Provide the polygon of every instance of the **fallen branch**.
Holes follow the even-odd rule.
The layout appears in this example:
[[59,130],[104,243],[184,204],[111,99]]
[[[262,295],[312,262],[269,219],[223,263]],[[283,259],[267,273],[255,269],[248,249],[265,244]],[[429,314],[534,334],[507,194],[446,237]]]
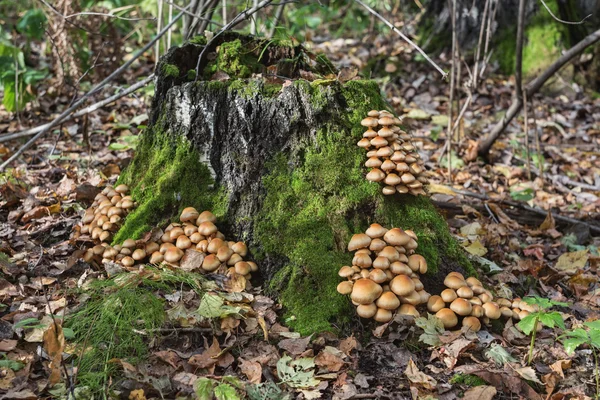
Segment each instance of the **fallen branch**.
[[[151,75],[139,82],[116,94],[89,106],[76,112],[67,117],[62,121],[63,123],[90,113],[95,111],[113,102],[134,92],[143,87],[147,84],[154,78],[154,74]],[[0,143],[24,137],[31,136],[49,127],[50,123],[19,132],[0,136]]]
[[62,122],[72,113],[78,108],[90,97],[99,91],[111,81],[119,76],[144,53],[154,45],[185,13],[181,12],[160,32],[147,44],[140,50],[134,54],[132,58],[112,73],[106,78],[85,94],[69,108],[62,113],[55,119],[47,125],[47,127],[38,133],[27,142],[17,151],[3,163],[0,166],[0,171],[2,171],[11,163],[21,155],[24,151],[30,147],[40,138],[52,128],[58,125]]
[[[566,52],[538,77],[525,86],[526,96],[530,98],[544,85],[546,81],[565,65],[589,46],[600,40],[600,29],[592,33]],[[521,97],[517,97],[513,102],[503,117],[492,130],[489,135],[480,140],[478,154],[486,159],[490,149],[497,139],[521,109],[523,105]]]
[[368,11],[387,25],[390,29],[396,33],[405,41],[411,46],[419,52],[431,65],[441,74],[443,79],[447,79],[448,73],[442,70],[423,50],[399,30],[390,22],[366,4],[360,0],[353,0],[362,6]]

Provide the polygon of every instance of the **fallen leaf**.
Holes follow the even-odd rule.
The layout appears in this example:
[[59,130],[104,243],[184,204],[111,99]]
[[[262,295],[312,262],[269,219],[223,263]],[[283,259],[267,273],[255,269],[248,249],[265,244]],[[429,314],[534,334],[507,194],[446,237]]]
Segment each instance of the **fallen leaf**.
[[278,347],[288,352],[293,355],[299,355],[305,351],[310,341],[311,337],[312,336],[308,336],[308,337],[296,339],[286,339],[282,340],[278,343]]
[[412,358],[411,358],[405,371],[405,374],[410,381],[415,384],[420,385],[427,389],[431,390],[435,388],[437,384],[436,380],[430,376],[420,371],[414,362]]
[[246,360],[240,357],[238,360],[240,361],[239,367],[241,372],[247,377],[250,383],[259,384],[262,379],[262,368],[261,364],[255,361]]
[[478,386],[471,388],[464,393],[462,400],[492,400],[497,392],[496,387],[490,386],[482,385],[484,386]]
[[351,336],[347,338],[340,341],[339,348],[342,352],[348,356],[350,356],[351,351],[358,347],[358,343],[354,336]]
[[49,366],[50,370],[49,384],[52,386],[58,383],[61,379],[61,372],[62,354],[65,344],[65,339],[61,325],[56,321],[43,333],[43,340],[44,348],[46,351],[50,360]]
[[542,383],[537,377],[535,372],[532,367],[521,367],[523,368],[519,368],[515,369],[515,372],[525,379],[536,383],[542,384]]
[[577,251],[562,254],[558,259],[554,268],[569,275],[572,275],[576,273],[578,269],[584,268],[587,262],[589,257],[588,250],[587,249],[583,250]]
[[325,368],[329,371],[333,372],[337,372],[343,367],[344,363],[342,359],[338,354],[334,354],[334,351],[341,352],[334,348],[328,346],[318,354],[315,358],[315,363],[317,366]]

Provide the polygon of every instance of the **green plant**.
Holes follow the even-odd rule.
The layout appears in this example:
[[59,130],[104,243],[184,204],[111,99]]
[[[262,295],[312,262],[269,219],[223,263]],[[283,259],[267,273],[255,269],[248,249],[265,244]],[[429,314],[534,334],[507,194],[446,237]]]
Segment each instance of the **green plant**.
[[580,345],[587,345],[592,351],[594,358],[596,386],[596,399],[600,399],[600,374],[598,360],[598,352],[600,349],[600,320],[595,320],[597,321],[586,322],[582,325],[586,328],[577,328],[566,332],[558,338],[562,340],[565,350],[568,354],[572,354]]
[[531,335],[531,339],[527,365],[531,364],[538,324],[552,328],[557,326],[564,330],[565,328],[562,316],[558,311],[546,311],[554,306],[567,306],[567,303],[554,301],[539,297],[527,297],[522,300],[536,309],[524,318],[517,324],[526,335]]
[[218,400],[238,400],[243,397],[238,392],[238,390],[243,392],[244,385],[242,383],[238,378],[231,376],[224,376],[221,380],[221,382],[208,378],[202,377],[197,380],[194,385],[195,394],[199,400],[212,400],[213,396]]

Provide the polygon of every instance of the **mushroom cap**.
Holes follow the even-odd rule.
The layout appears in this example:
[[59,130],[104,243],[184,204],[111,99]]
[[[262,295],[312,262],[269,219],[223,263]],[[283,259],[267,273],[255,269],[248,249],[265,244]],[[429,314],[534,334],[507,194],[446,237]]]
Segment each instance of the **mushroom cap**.
[[172,247],[176,247],[173,243],[165,242],[160,245],[159,251],[162,255],[163,254],[167,251],[168,248]]
[[483,286],[483,284],[477,278],[473,277],[468,277],[466,280],[466,282],[470,287],[475,286]]
[[376,257],[372,264],[373,268],[384,270],[389,269],[390,265],[390,262],[388,258],[381,256],[377,256],[379,257]]
[[243,257],[245,257],[246,256],[248,252],[247,245],[243,242],[239,241],[232,245],[231,249],[236,253]]
[[192,246],[192,242],[191,241],[188,237],[184,235],[180,235],[177,239],[175,244],[177,248],[184,250]]
[[208,242],[207,251],[211,253],[216,254],[221,247],[228,247],[226,242],[221,239],[217,238],[213,238],[215,239],[212,239]]
[[380,118],[378,120],[378,124],[384,126],[394,125],[394,121],[393,117],[387,116],[388,115],[382,116],[380,114]]
[[132,239],[127,239],[122,243],[122,247],[131,249],[136,247],[136,241]]
[[378,124],[378,118],[368,117],[361,120],[361,125],[367,127],[376,127]]
[[167,262],[171,263],[175,263],[177,262],[183,257],[184,253],[182,250],[176,247],[169,247],[164,254],[164,260]]
[[[221,246],[218,250],[216,254],[218,259],[222,262],[227,262],[234,253],[232,249],[227,246]],[[245,274],[240,274],[243,275],[247,275]]]
[[420,304],[426,304],[431,296],[431,294],[424,290],[420,290],[416,292],[421,296]]
[[481,299],[481,300],[483,303],[487,303],[491,301],[492,301],[492,296],[491,296],[487,293],[483,293],[477,296]]
[[369,303],[371,304],[361,304],[357,306],[357,313],[360,317],[365,318],[371,318],[376,315],[377,310],[377,306],[373,303]]
[[457,315],[464,316],[470,315],[472,311],[472,304],[468,301],[462,298],[456,298],[450,305],[450,309],[456,313]]
[[382,165],[382,161],[377,157],[370,157],[365,163],[364,165],[369,168],[378,168]]
[[366,179],[372,182],[377,182],[382,181],[385,177],[386,176],[384,172],[377,168],[373,168],[366,176]]
[[372,266],[372,260],[370,256],[366,254],[362,253],[358,254],[356,254],[353,259],[352,264],[358,266],[362,268],[368,268]]
[[377,136],[370,140],[370,144],[375,147],[378,148],[382,147],[387,146],[389,142],[386,139],[379,136]]
[[477,318],[473,316],[468,316],[463,319],[462,324],[463,327],[468,328],[468,330],[475,332],[478,332],[481,328],[481,323],[478,318]]
[[516,320],[520,320],[520,314],[521,310],[518,308],[513,308],[512,310],[513,314],[512,318]]
[[484,293],[485,293],[485,290],[483,286],[476,285],[472,285],[471,288],[474,294],[477,295]]
[[[482,307],[484,311],[485,316],[491,319],[499,319],[502,314],[499,307],[495,304],[490,302],[482,304]],[[521,313],[523,312],[522,310]]]
[[402,182],[399,176],[394,173],[390,173],[385,177],[384,182],[385,184],[393,186],[400,184]]
[[394,132],[393,130],[386,126],[385,126],[378,130],[378,135],[385,138],[388,138],[393,136]]
[[402,303],[406,303],[411,304],[416,306],[417,305],[421,304],[421,300],[422,300],[421,296],[419,292],[415,290],[407,295],[400,298]]
[[376,110],[370,110],[367,115],[369,116],[367,117],[379,117],[380,112]]
[[397,309],[400,305],[400,301],[396,295],[390,291],[388,292],[382,293],[380,297],[376,300],[376,304],[378,308],[389,310],[393,310]]
[[401,181],[405,184],[408,184],[413,182],[417,179],[409,172],[404,172],[401,177]]
[[391,311],[381,308],[377,308],[377,311],[373,318],[375,321],[385,323],[391,321],[393,315]]
[[360,234],[354,234],[348,244],[348,251],[352,251],[360,249],[369,247],[370,243],[371,243],[371,239],[368,235],[363,233],[358,233]]
[[408,257],[408,265],[412,271],[417,272],[423,274],[427,272],[427,263],[424,257],[418,254],[413,254]]
[[197,230],[198,229],[196,225],[195,225],[191,223],[187,222],[184,224],[183,231],[184,229],[184,234],[189,237],[193,235],[194,233],[198,233]]
[[353,286],[353,282],[351,281],[343,281],[338,284],[337,289],[338,293],[342,294],[343,295],[347,295],[351,293],[352,291]]
[[180,227],[175,227],[169,231],[169,236],[172,241],[175,241],[178,237],[183,235],[185,234],[184,230]]
[[417,318],[421,315],[420,314],[414,306],[410,304],[402,304],[397,312],[401,315],[408,315]]
[[370,269],[366,268],[367,269],[362,269],[359,273],[359,275],[363,278],[369,278],[370,273]]
[[[209,236],[213,234],[217,233],[218,230],[216,226],[213,222],[209,221],[203,221],[205,222],[201,222],[198,226],[198,232],[204,236]],[[200,220],[200,217],[198,217],[198,220]]]
[[197,232],[192,233],[189,237],[192,243],[196,244],[203,240],[204,240],[205,237],[198,232],[196,231]]
[[390,157],[393,155],[394,151],[392,147],[388,146],[382,146],[376,150],[376,156],[379,157],[383,157],[385,158]]
[[457,289],[456,292],[458,296],[465,299],[469,299],[473,297],[473,291],[470,287],[466,286],[464,286]]
[[219,259],[217,258],[215,254],[210,254],[204,258],[202,265],[202,269],[209,272],[212,272],[218,269],[221,263]]
[[392,292],[399,296],[406,296],[415,291],[415,285],[413,281],[410,277],[406,275],[400,274],[395,277],[390,283],[390,288]]
[[511,301],[505,298],[496,298],[495,301],[499,307],[511,307],[512,303]]
[[442,291],[440,295],[444,302],[449,303],[450,303],[456,299],[458,297],[456,293],[453,289],[446,289]]
[[160,263],[164,261],[164,257],[163,254],[158,251],[156,251],[151,254],[150,261],[151,264],[156,264]]
[[338,273],[339,276],[343,278],[348,278],[352,276],[355,272],[351,267],[347,266],[342,266],[344,267],[341,267]]
[[381,295],[382,291],[382,287],[378,284],[369,279],[361,278],[354,283],[353,288],[351,295],[352,300],[359,304],[367,304],[372,303]]
[[147,242],[144,248],[147,254],[151,254],[157,251],[159,251],[160,247],[161,246],[157,243],[155,242]]
[[396,166],[396,164],[392,161],[388,159],[386,159],[381,165],[375,166],[373,167],[380,167],[380,169],[386,172],[390,171],[395,170]]
[[403,194],[407,193],[409,192],[409,188],[404,185],[397,185],[396,188],[397,192]]
[[136,249],[133,253],[131,257],[135,260],[138,261],[142,260],[147,257],[145,256],[147,255],[145,250],[143,249]]
[[370,127],[363,133],[363,137],[369,139],[374,137],[377,136],[377,132]]
[[250,266],[251,267],[251,271],[254,272],[258,271],[258,266],[255,262],[251,261],[247,261],[247,262]]
[[369,272],[368,277],[370,279],[376,283],[380,284],[387,281],[388,279],[387,275],[386,274],[383,270],[378,268],[375,268]]
[[129,191],[129,190],[128,186],[124,184],[121,184],[114,188],[115,193],[116,192],[122,194],[128,193]]
[[436,317],[440,319],[445,329],[451,328],[455,327],[458,323],[458,319],[456,315],[451,309],[447,308],[441,308],[435,315]]
[[427,302],[427,307],[428,311],[435,313],[443,308],[445,308],[445,303],[441,297],[437,295],[432,295]]
[[196,244],[196,249],[204,253],[208,252],[208,247],[209,243],[208,240],[204,239],[202,240]]
[[134,265],[135,264],[135,260],[132,257],[126,256],[120,260],[121,264],[125,266],[126,267],[130,267]]
[[371,142],[369,138],[364,137],[357,142],[357,146],[363,148],[367,148],[371,146]]
[[387,196],[392,195],[397,192],[394,186],[384,186],[382,189],[382,193]]
[[384,240],[390,245],[395,246],[404,246],[409,243],[411,238],[404,231],[399,228],[395,228],[388,230],[384,236]]
[[362,254],[371,255],[371,251],[369,249],[363,248],[364,249],[360,249],[355,252],[355,255],[360,254]]
[[250,273],[251,271],[251,267],[248,263],[244,261],[240,261],[235,264],[234,269],[235,267],[235,272],[240,275],[246,275]]
[[210,222],[215,223],[217,219],[215,215],[212,212],[208,211],[203,211],[198,217],[195,224],[199,225],[204,222]]
[[401,274],[408,275],[412,272],[409,267],[405,264],[399,261],[395,261],[390,264],[390,268],[391,272],[397,275]]
[[385,246],[378,254],[378,256],[382,257],[386,257],[390,262],[393,262],[400,261],[400,255],[399,253],[394,247],[390,246]]
[[376,238],[372,240],[369,246],[369,249],[373,251],[379,251],[385,248],[387,245],[384,241],[378,238]]
[[379,224],[378,223],[374,223],[369,226],[365,232],[366,235],[373,239],[379,238],[383,237],[388,230]]
[[484,311],[481,305],[473,304],[472,307],[471,316],[473,316],[479,318],[484,316]]
[[473,297],[468,299],[471,304],[477,305],[481,305],[484,303],[477,297]]
[[455,276],[461,279],[461,280],[465,280],[464,276],[460,273],[455,271],[449,272],[447,276]]
[[500,309],[502,317],[510,318],[513,317],[513,312],[510,308],[506,306],[502,306]]
[[452,276],[448,275],[444,280],[444,285],[447,287],[455,290],[459,288],[467,285],[465,281],[455,276]]
[[199,212],[193,207],[187,207],[185,208],[184,208],[180,216],[180,221],[183,222],[187,222],[191,221],[195,222],[199,216]]
[[424,285],[423,284],[420,280],[421,279],[417,278],[411,277],[411,278],[415,284],[415,289],[416,291],[420,291],[424,289]]

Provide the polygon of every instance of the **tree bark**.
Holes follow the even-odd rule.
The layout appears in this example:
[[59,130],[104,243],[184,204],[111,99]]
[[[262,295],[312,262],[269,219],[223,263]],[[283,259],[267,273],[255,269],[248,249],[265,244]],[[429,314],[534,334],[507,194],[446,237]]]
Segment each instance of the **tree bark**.
[[[365,180],[365,151],[355,145],[365,129],[359,124],[369,110],[388,108],[375,82],[362,80],[340,81],[323,79],[310,82],[298,77],[319,68],[298,61],[295,69],[286,67],[290,60],[309,60],[302,47],[284,48],[247,38],[225,33],[213,49],[207,49],[207,62],[202,71],[217,63],[229,44],[239,39],[244,47],[244,58],[253,57],[263,63],[254,70],[265,72],[264,66],[278,66],[277,76],[287,73],[287,79],[267,82],[262,78],[194,82],[187,72],[193,70],[202,47],[191,44],[169,50],[157,68],[157,89],[151,112],[151,125],[143,136],[133,161],[120,179],[129,185],[139,206],[127,219],[116,240],[138,235],[158,223],[164,224],[186,206],[212,210],[218,216],[218,225],[228,238],[245,241],[259,266],[264,286],[277,293],[292,326],[304,333],[345,326],[354,314],[348,299],[336,292],[339,267],[350,264],[352,255],[345,250],[351,235],[365,230],[370,223],[377,222],[385,226],[414,230],[420,238],[418,252],[426,258],[431,272],[423,281],[427,289],[433,293],[441,288],[440,273],[454,270],[473,273],[471,265],[449,232],[447,225],[428,198],[405,195],[383,196],[379,185]],[[177,65],[179,76],[164,75],[168,65]],[[231,59],[226,68],[236,63]]]

